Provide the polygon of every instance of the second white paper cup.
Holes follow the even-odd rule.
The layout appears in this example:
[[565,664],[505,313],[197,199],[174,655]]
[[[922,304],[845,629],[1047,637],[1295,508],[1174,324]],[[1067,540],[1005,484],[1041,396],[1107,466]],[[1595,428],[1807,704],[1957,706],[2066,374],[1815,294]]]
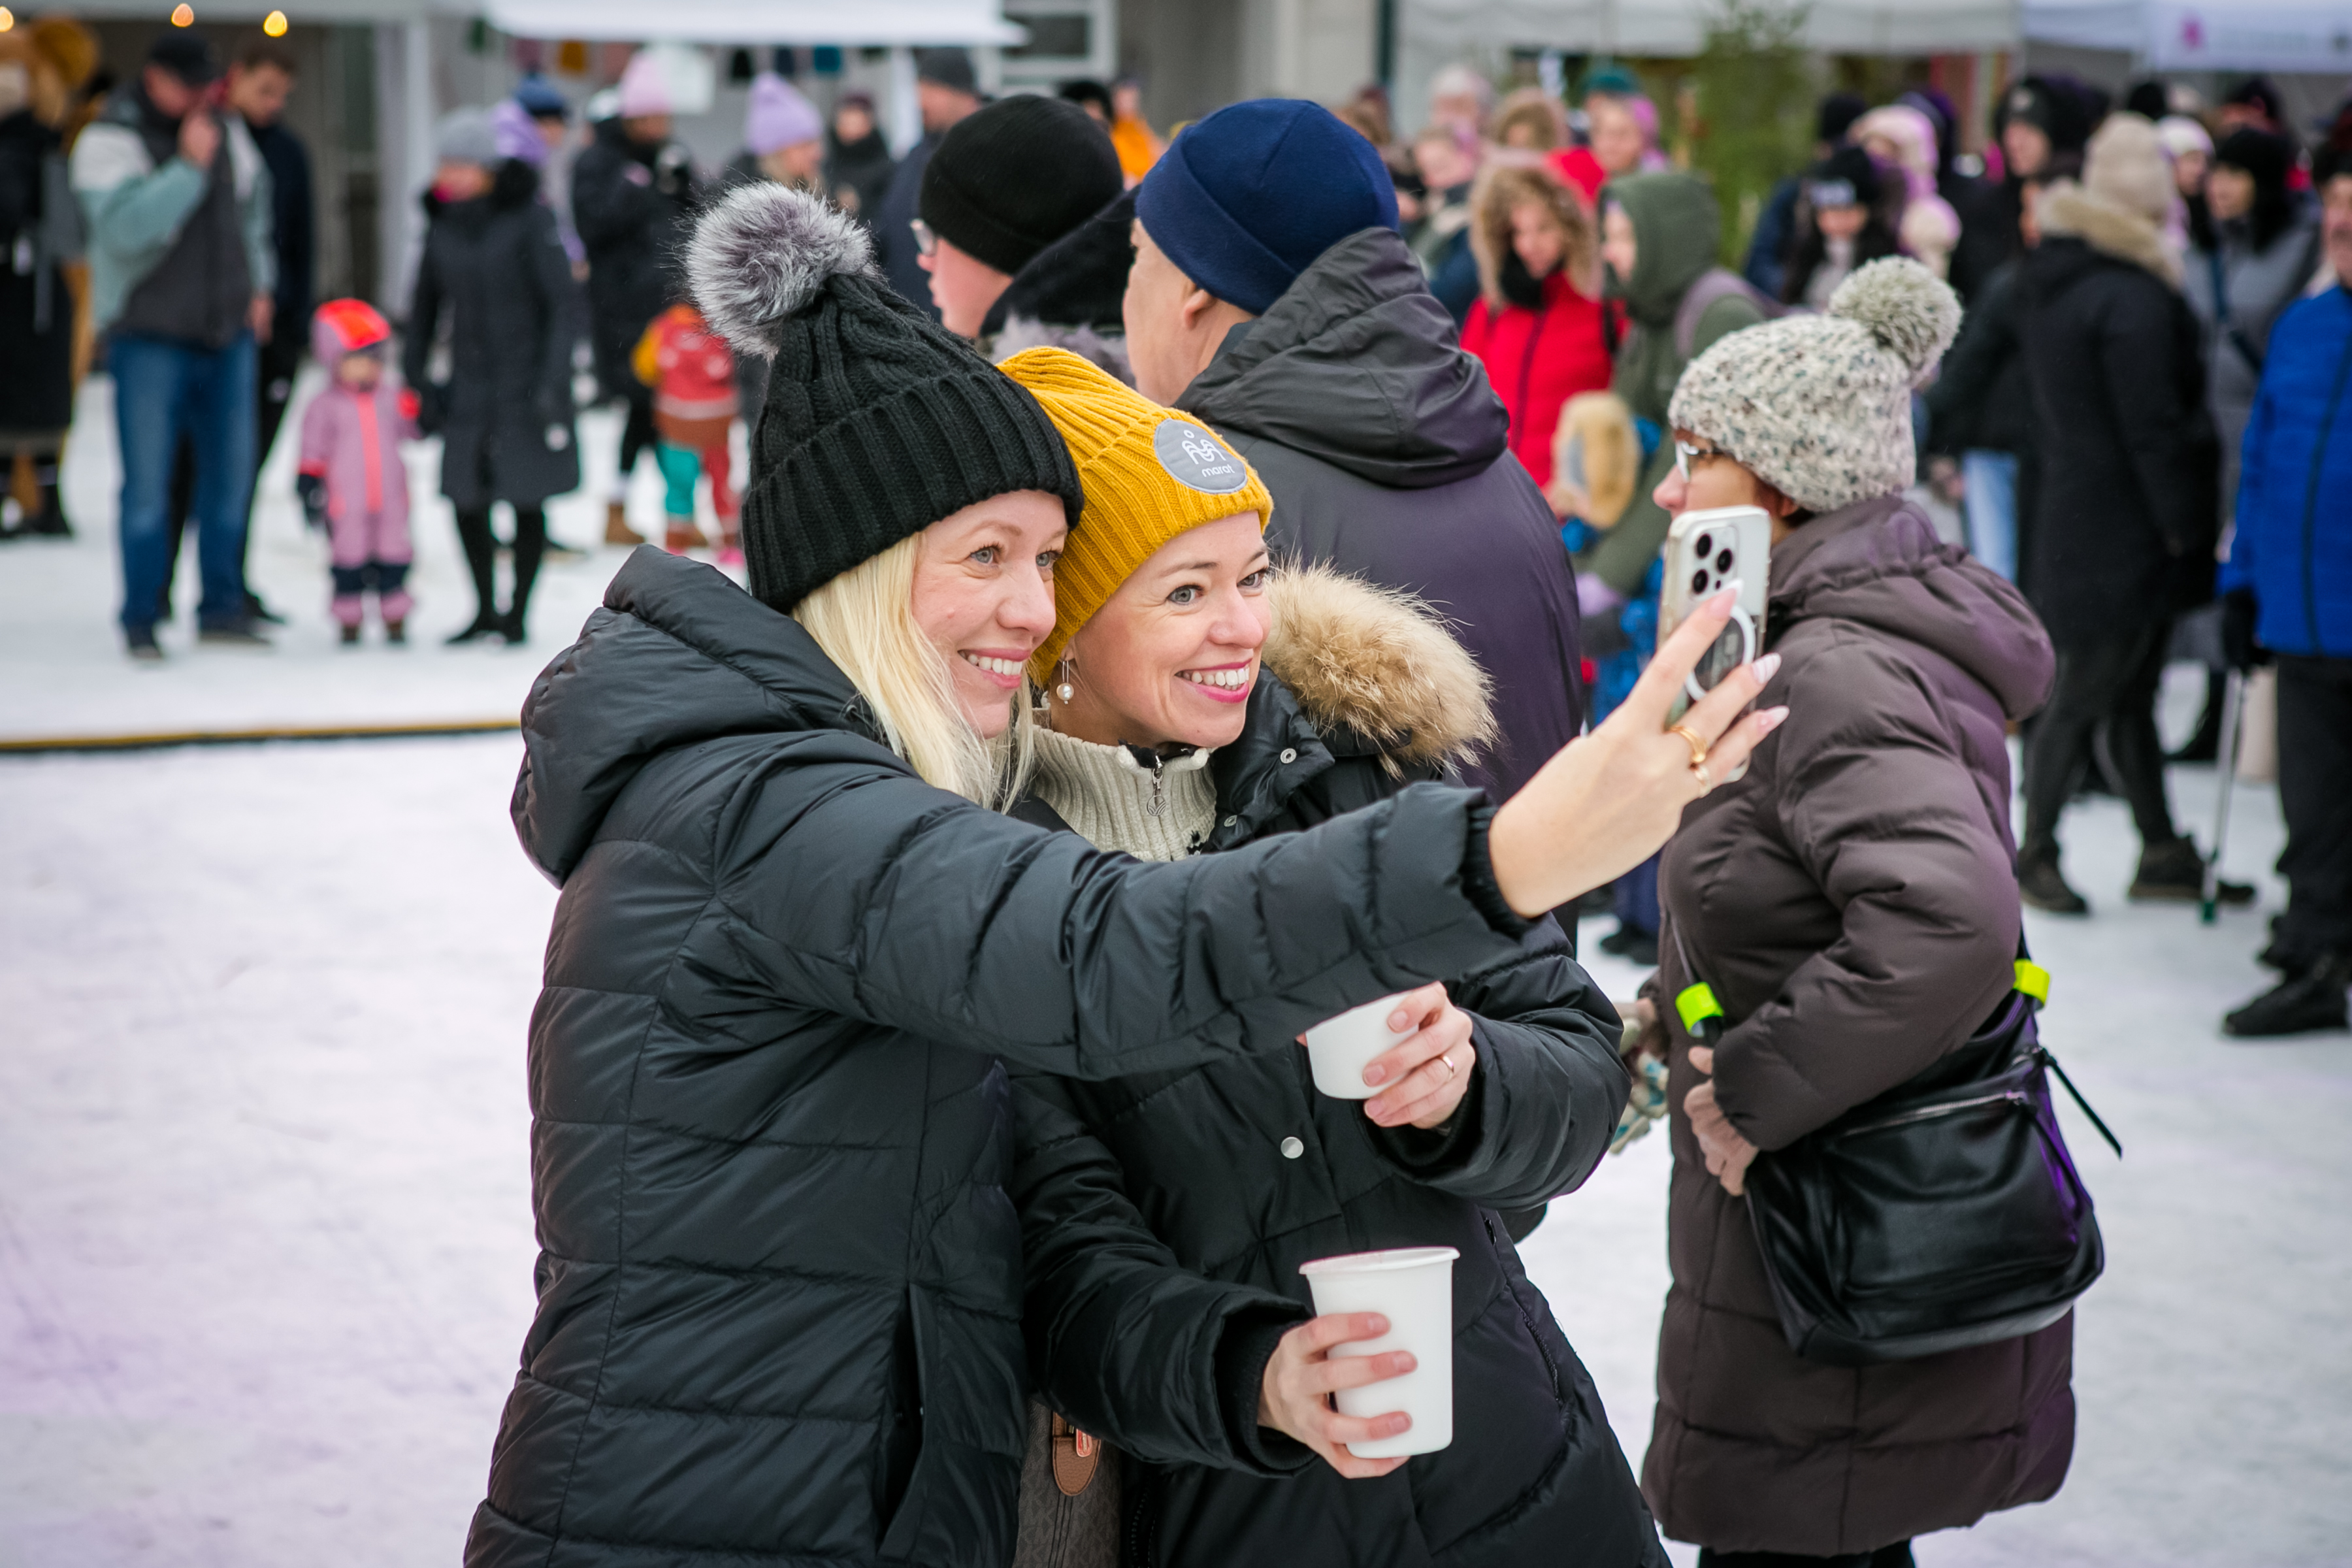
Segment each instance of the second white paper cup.
[[1314,1084],[1320,1092],[1330,1097],[1361,1100],[1372,1098],[1380,1089],[1363,1083],[1362,1073],[1371,1061],[1407,1037],[1390,1031],[1387,1021],[1402,994],[1395,994],[1349,1010],[1305,1031]]
[[1377,1458],[1430,1453],[1450,1446],[1454,1426],[1451,1268],[1459,1253],[1450,1246],[1385,1250],[1311,1260],[1299,1267],[1308,1282],[1317,1314],[1378,1312],[1388,1318],[1391,1332],[1375,1340],[1346,1342],[1331,1349],[1332,1357],[1363,1356],[1401,1349],[1413,1353],[1416,1370],[1402,1376],[1337,1392],[1334,1402],[1341,1415],[1363,1418],[1402,1410],[1412,1421],[1405,1432],[1392,1437],[1347,1446],[1358,1458]]

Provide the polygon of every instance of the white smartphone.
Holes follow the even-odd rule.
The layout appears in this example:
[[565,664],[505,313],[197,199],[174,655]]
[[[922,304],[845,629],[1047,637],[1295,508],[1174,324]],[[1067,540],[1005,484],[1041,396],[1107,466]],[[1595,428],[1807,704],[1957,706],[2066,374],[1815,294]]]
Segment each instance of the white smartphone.
[[1672,522],[1664,547],[1658,638],[1661,645],[1694,609],[1724,588],[1736,585],[1738,591],[1732,615],[1716,646],[1700,659],[1670,709],[1670,724],[1735,668],[1761,654],[1765,638],[1771,525],[1768,513],[1754,506],[1687,510]]

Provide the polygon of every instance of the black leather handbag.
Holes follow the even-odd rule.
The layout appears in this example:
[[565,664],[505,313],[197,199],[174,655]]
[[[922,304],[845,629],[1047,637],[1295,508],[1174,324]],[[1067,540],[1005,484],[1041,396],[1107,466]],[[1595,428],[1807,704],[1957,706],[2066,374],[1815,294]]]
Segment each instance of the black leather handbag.
[[[2028,1334],[2058,1321],[2099,1276],[2105,1261],[2095,1210],[2054,1117],[2048,1079],[2053,1072],[2118,1156],[2122,1148],[2037,1038],[2036,1009],[2047,994],[2047,973],[2021,958],[2016,986],[1967,1043],[1919,1075],[1780,1150],[1758,1154],[1746,1173],[1747,1207],[1786,1340],[1802,1358],[1844,1366],[1914,1359]],[[1713,1046],[1723,1032],[1723,1014],[1710,989],[1691,975],[1685,952],[1684,972],[1696,982],[1675,998],[1686,1028]]]

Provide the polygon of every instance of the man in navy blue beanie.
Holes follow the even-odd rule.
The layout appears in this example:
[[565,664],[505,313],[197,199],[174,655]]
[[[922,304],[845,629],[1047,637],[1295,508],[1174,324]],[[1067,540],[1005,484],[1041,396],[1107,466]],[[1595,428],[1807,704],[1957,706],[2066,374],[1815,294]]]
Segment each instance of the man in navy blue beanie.
[[1137,190],[1136,257],[1122,311],[1138,389],[1208,422],[1255,466],[1274,494],[1268,544],[1288,558],[1319,562],[1423,596],[1446,615],[1495,683],[1501,741],[1470,774],[1500,801],[1580,731],[1582,710],[1579,626],[1572,574],[1549,504],[1507,447],[1507,416],[1400,235],[1394,186],[1374,146],[1318,104],[1265,99],[1230,106],[1183,130]]

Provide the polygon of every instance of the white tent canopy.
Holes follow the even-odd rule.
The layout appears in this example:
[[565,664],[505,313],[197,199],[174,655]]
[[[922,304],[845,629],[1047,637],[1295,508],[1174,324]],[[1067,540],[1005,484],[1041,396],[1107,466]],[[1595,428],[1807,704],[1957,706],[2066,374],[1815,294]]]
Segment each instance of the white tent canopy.
[[860,0],[854,5],[833,0],[664,0],[651,6],[639,0],[487,0],[490,23],[508,35],[525,37],[635,40],[654,37],[682,41],[727,44],[931,45],[1013,46],[1026,41],[1026,30],[1006,21],[996,0]]
[[2142,68],[2165,71],[2215,70],[2324,72],[2352,70],[2352,0],[2024,0],[2022,33],[2033,41],[2129,53]]
[[[1400,44],[1449,59],[1496,54],[1511,47],[1548,47],[1582,54],[1685,57],[1701,51],[1707,19],[1717,8],[1709,0],[1403,0],[1399,7]],[[2010,0],[1818,0],[1807,8],[1801,41],[1805,47],[1829,52],[1926,53],[1974,51],[2011,47],[2017,39],[2016,7]]]

